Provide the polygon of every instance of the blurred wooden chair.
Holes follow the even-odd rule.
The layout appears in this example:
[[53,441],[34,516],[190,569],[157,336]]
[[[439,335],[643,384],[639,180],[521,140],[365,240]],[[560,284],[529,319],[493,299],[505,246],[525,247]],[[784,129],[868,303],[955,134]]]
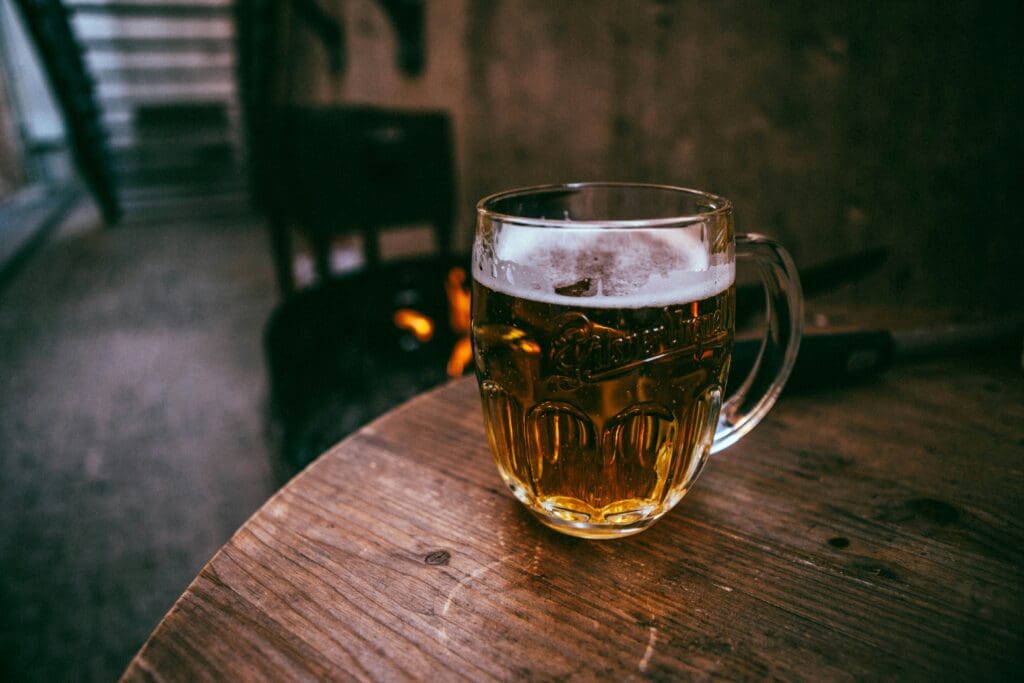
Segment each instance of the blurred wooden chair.
[[[452,253],[455,188],[451,123],[442,112],[385,110],[367,107],[290,108],[275,114],[272,139],[266,141],[259,182],[270,225],[275,265],[283,297],[267,324],[264,341],[274,414],[283,427],[282,452],[286,475],[302,467],[336,441],[385,410],[467,368],[468,328],[468,257]],[[431,225],[435,249],[431,254],[396,260],[381,260],[379,237],[384,228],[407,225]],[[365,264],[354,272],[332,273],[331,252],[334,237],[348,233],[362,234]],[[291,239],[293,231],[304,235],[312,249],[318,280],[311,286],[296,288]],[[453,364],[456,346],[462,350],[461,360]]]

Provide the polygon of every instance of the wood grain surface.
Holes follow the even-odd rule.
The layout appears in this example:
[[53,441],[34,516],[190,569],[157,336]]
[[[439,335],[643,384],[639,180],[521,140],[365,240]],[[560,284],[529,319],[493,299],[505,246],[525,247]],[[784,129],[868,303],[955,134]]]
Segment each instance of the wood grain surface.
[[753,434],[711,462],[692,492],[657,525],[633,538],[592,542],[562,536],[536,523],[503,488],[486,447],[476,386],[470,378],[457,381],[396,409],[333,448],[270,500],[206,566],[148,640],[125,673],[124,680],[284,679],[469,680],[672,680],[696,678],[824,680],[876,678],[946,679],[1017,678],[1024,672],[1024,527],[1024,385],[1018,360],[965,358],[903,366],[844,390],[785,397]]

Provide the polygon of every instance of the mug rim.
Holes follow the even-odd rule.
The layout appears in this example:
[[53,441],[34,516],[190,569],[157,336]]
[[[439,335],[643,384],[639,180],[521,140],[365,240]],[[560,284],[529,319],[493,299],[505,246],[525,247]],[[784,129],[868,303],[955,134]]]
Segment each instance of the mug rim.
[[[729,215],[732,211],[732,202],[725,197],[701,190],[666,184],[640,182],[590,181],[584,182],[542,184],[509,189],[490,194],[479,200],[476,206],[478,216],[520,226],[576,228],[642,228],[677,227],[718,216]],[[655,218],[637,219],[594,219],[580,220],[549,218],[535,218],[504,213],[490,208],[496,202],[518,196],[533,195],[558,191],[573,191],[587,188],[614,188],[660,190],[689,195],[706,201],[712,207],[706,211]]]

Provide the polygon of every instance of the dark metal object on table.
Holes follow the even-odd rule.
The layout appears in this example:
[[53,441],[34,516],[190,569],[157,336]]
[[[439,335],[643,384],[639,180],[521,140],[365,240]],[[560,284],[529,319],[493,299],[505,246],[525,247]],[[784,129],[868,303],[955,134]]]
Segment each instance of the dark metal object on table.
[[[973,353],[998,354],[1019,349],[1024,335],[1024,316],[1010,316],[999,320],[912,328],[899,330],[873,329],[811,332],[804,335],[794,369],[785,390],[794,391],[835,387],[884,371],[894,363]],[[744,378],[760,352],[760,340],[741,340],[735,343],[731,376]]]
[[[796,363],[786,386],[788,392],[840,386],[887,369],[894,363],[946,356],[958,353],[1000,353],[1020,346],[1024,333],[1024,316],[1014,315],[987,321],[968,321],[952,324],[896,329],[865,327],[857,329],[805,329]],[[864,276],[880,267],[889,254],[886,248],[878,247],[802,269],[799,277],[806,297],[810,297],[837,289]],[[737,326],[741,328],[754,319],[763,307],[764,295],[759,284],[737,286]],[[730,375],[734,377],[745,377],[761,352],[761,341],[739,338],[735,344]]]

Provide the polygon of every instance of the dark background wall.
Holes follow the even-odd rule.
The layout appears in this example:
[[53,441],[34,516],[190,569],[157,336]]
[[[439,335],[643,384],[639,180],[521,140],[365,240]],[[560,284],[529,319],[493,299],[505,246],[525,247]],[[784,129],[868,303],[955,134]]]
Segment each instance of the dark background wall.
[[321,48],[303,26],[292,25],[282,70],[282,95],[296,101],[353,102],[449,108],[456,122],[463,198],[462,236],[468,235],[473,201],[490,191],[524,184],[591,179],[643,180],[695,186],[729,196],[736,204],[740,229],[766,232],[786,242],[804,266],[874,245],[888,246],[891,255],[884,269],[864,282],[855,296],[874,298],[891,294],[910,304],[939,302],[956,306],[1016,302],[1022,292],[1018,278],[1010,276],[1023,253],[1015,200],[1021,145],[1019,128],[1021,61],[1016,45],[1021,18],[1020,3],[848,2],[689,2],[666,0],[551,2],[544,0],[427,0],[427,72],[417,79],[403,78],[394,67],[394,35],[379,7],[370,0],[323,2],[323,7],[344,18],[349,32],[349,63],[342,74],[330,76]]

